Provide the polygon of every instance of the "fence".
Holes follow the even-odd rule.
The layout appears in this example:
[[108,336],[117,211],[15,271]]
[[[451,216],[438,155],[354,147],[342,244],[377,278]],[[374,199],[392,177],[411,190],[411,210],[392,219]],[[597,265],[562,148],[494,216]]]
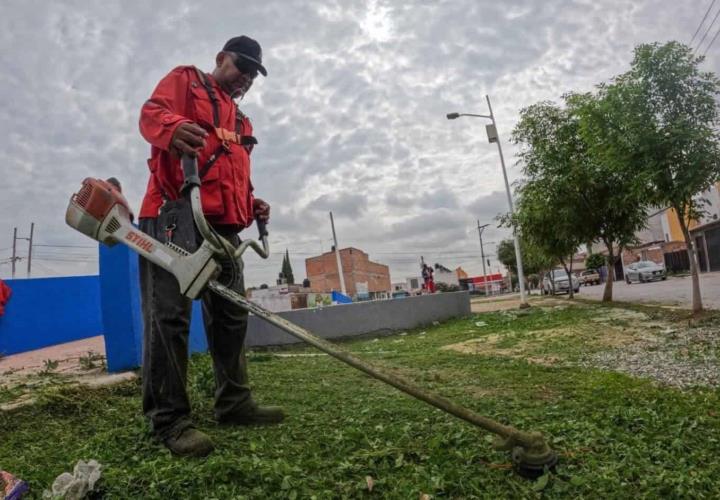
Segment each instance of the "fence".
[[673,272],[688,271],[690,268],[690,263],[688,253],[686,250],[678,250],[680,251],[670,252],[664,254],[665,266],[668,271]]

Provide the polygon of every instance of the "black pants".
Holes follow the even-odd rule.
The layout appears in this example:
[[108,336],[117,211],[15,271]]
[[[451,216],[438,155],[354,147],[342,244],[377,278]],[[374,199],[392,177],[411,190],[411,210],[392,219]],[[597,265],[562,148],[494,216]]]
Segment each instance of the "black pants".
[[[188,358],[188,342],[192,300],[180,295],[178,282],[171,273],[141,257],[139,264],[144,330],[142,380],[144,414],[150,419],[153,431],[161,440],[191,425],[190,406],[186,390]],[[215,400],[215,417],[219,420],[247,412],[253,405],[248,382],[244,347],[247,325],[247,312],[236,305],[208,291],[202,297],[203,316],[209,350],[212,357],[216,385]],[[163,242],[167,240],[166,220],[150,218],[140,219],[140,230]],[[228,261],[223,263],[220,281],[227,284],[233,275]],[[231,288],[241,293],[245,293],[241,268]],[[224,235],[236,247],[240,241],[236,234]],[[186,248],[181,239],[172,237],[174,242]]]

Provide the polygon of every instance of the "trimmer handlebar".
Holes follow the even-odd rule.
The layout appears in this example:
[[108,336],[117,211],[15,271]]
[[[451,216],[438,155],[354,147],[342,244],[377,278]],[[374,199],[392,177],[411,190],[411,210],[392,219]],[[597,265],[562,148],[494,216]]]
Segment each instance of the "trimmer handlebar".
[[[194,221],[202,237],[207,241],[220,253],[224,253],[224,249],[231,248],[229,243],[210,227],[204,216],[200,195],[201,180],[198,173],[197,158],[184,154],[181,159],[184,181],[181,190],[183,194],[189,196],[191,203]],[[260,243],[251,239],[244,240],[234,251],[234,257],[239,258],[250,246],[263,259],[268,258],[269,254],[268,234],[265,222],[257,218],[256,222],[258,226]]]
[[201,181],[198,171],[197,161],[196,157],[192,157],[188,155],[183,155],[181,159],[181,164],[183,172],[184,181],[181,188],[181,193],[185,194],[194,187],[200,187]]

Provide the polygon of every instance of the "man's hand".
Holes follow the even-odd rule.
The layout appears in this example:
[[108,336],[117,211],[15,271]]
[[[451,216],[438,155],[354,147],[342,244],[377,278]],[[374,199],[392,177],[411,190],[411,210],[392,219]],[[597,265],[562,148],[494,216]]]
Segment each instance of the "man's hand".
[[208,135],[207,131],[195,123],[186,122],[178,126],[173,134],[171,141],[171,147],[179,156],[184,153],[190,156],[195,157],[199,151],[205,147],[206,143],[205,139]]
[[255,197],[253,209],[255,217],[266,223],[270,222],[269,221],[270,215],[270,205],[263,200]]

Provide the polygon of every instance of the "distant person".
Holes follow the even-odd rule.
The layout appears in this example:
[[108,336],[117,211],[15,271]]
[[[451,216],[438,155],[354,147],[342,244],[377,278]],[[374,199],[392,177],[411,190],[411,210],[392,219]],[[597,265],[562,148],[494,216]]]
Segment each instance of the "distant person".
[[435,293],[435,287],[433,275],[433,268],[424,263],[423,262],[422,267],[422,275],[424,282],[426,290],[430,293]]

